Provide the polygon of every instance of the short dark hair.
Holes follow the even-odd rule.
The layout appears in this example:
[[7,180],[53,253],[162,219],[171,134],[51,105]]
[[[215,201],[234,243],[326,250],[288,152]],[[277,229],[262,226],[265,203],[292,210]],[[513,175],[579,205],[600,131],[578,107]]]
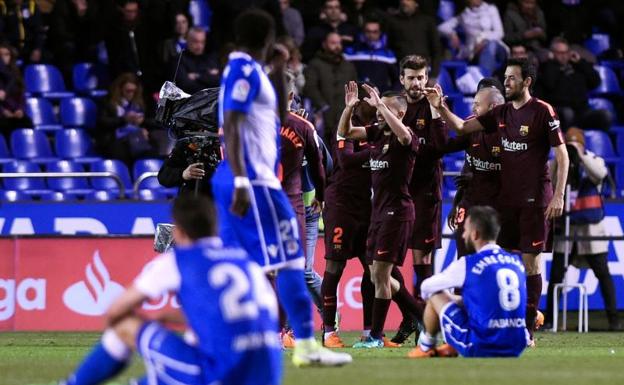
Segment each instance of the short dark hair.
[[467,215],[472,225],[481,234],[481,238],[486,241],[494,241],[497,239],[500,229],[500,225],[497,212],[491,206],[474,206],[468,209]]
[[172,217],[175,224],[190,238],[194,240],[209,236],[215,236],[217,228],[216,212],[213,203],[208,197],[202,196],[196,197],[188,193],[181,195],[174,200],[172,208]]
[[422,56],[418,55],[408,55],[403,58],[400,62],[400,74],[404,76],[404,70],[406,69],[419,70],[423,68],[428,68],[428,62],[426,58]]
[[262,49],[265,45],[268,38],[275,34],[275,22],[272,16],[268,13],[259,9],[251,9],[241,13],[234,21],[235,40],[237,45],[248,48],[253,50]]
[[402,110],[407,110],[408,104],[407,99],[404,93],[395,91],[386,91],[380,96],[383,98],[388,98],[392,100],[392,103],[395,103],[397,107],[398,107]]
[[529,77],[532,78],[531,87],[536,84],[537,76],[537,70],[534,64],[527,58],[512,58],[507,61],[506,67],[513,66],[519,66],[521,70],[521,75],[523,80]]
[[559,36],[557,36],[552,39],[550,47],[552,48],[555,44],[564,44],[568,46],[569,46],[569,43],[567,39],[563,37]]

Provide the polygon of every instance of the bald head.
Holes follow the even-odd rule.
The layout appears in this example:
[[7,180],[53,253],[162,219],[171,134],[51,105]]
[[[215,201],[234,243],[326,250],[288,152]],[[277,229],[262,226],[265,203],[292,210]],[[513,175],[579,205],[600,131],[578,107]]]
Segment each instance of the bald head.
[[[383,102],[390,111],[394,115],[400,119],[404,117],[408,106],[406,97],[400,94],[386,94],[381,98]],[[377,120],[381,126],[385,126],[386,123],[385,120],[379,111],[377,111]]]
[[480,116],[486,113],[498,105],[503,104],[505,101],[503,96],[497,88],[493,87],[485,87],[478,91],[474,98],[473,107],[473,112],[476,116]]

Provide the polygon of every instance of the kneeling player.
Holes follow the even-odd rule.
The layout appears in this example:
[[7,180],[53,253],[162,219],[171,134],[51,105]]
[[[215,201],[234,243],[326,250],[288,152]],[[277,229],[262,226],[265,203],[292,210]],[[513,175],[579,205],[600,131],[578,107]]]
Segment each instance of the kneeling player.
[[[464,228],[463,238],[468,248],[472,248],[478,252],[455,261],[442,272],[424,281],[422,287],[423,298],[428,299],[424,317],[425,331],[421,332],[419,345],[407,355],[412,358],[461,355],[468,357],[512,357],[519,356],[526,346],[529,339],[525,321],[526,301],[525,269],[519,256],[505,251],[495,243],[500,227],[495,210],[487,206],[475,206],[469,209]],[[447,344],[436,347],[436,335],[440,330]],[[454,288],[462,288],[463,297],[451,295],[447,290]]]
[[[221,383],[226,384],[280,384],[282,370],[281,347],[277,331],[277,302],[272,289],[259,265],[249,259],[244,250],[236,248],[224,248],[220,238],[216,237],[215,211],[209,200],[183,197],[175,201],[173,210],[175,249],[159,256],[139,275],[131,286],[113,303],[107,314],[108,327],[98,343],[73,374],[62,385],[95,385],[110,379],[125,368],[134,349],[143,357],[147,377],[138,383],[193,385]],[[189,326],[197,336],[197,346],[191,345],[159,323],[146,320],[135,313],[147,298],[156,298],[170,291],[175,292]]]

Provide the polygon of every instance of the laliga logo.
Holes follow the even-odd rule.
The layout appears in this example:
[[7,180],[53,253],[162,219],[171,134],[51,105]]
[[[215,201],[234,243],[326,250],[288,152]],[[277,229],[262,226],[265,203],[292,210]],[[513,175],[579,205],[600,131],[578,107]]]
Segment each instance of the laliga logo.
[[66,289],[63,295],[63,303],[70,309],[79,314],[90,316],[100,316],[104,314],[113,300],[123,292],[124,288],[119,284],[111,280],[108,270],[101,260],[98,249],[93,254],[93,264],[89,263],[85,270],[86,281],[77,282]]

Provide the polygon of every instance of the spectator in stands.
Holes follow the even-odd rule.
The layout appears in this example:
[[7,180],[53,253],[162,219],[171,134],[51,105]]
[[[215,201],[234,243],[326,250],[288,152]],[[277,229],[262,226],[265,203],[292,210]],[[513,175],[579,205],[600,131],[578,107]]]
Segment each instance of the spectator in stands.
[[[504,64],[507,57],[507,48],[502,40],[504,35],[502,23],[498,10],[495,6],[481,0],[467,0],[467,7],[459,15],[449,19],[437,27],[440,33],[449,39],[449,44],[453,51],[456,58],[468,60],[479,65],[484,75],[489,76]],[[465,35],[465,43],[461,41],[458,32],[460,28]]]
[[431,72],[429,76],[429,83],[435,83],[437,77],[439,72],[442,53],[442,49],[435,19],[421,11],[416,0],[400,0],[400,13],[389,18],[388,23],[388,32],[390,48],[396,53],[396,56],[399,60],[405,56],[414,54],[424,56],[431,65]]
[[321,22],[309,29],[302,50],[304,60],[310,60],[320,48],[326,36],[331,32],[338,34],[341,40],[341,46],[353,44],[358,31],[356,27],[346,21],[346,14],[344,14],[339,0],[326,0],[319,18]]
[[43,58],[43,49],[46,36],[41,13],[38,8],[35,0],[2,0],[0,3],[0,40],[8,42],[12,46],[17,48],[21,59],[30,63],[39,63]]
[[296,95],[302,95],[305,84],[305,78],[304,73],[305,65],[302,61],[302,57],[298,47],[292,37],[288,36],[283,36],[277,39],[277,42],[285,46],[289,52],[289,58],[287,64],[287,71],[294,77],[294,81],[297,92]]
[[162,60],[169,69],[176,64],[180,54],[183,50],[187,48],[187,39],[191,23],[190,16],[184,12],[177,12],[174,17],[174,36],[164,41],[162,50],[163,54]]
[[6,43],[0,43],[0,131],[8,139],[11,133],[14,129],[21,128],[32,127],[32,122],[24,112],[25,103],[24,94],[24,83],[19,69],[16,64],[17,50]]
[[98,2],[94,0],[57,0],[50,16],[49,43],[56,63],[62,72],[67,84],[71,84],[73,65],[78,62],[96,62],[98,53],[98,44],[101,40],[101,32],[98,27],[99,21]]
[[106,156],[124,161],[129,166],[133,165],[133,161],[140,158],[167,154],[166,134],[154,120],[145,116],[145,103],[143,98],[142,85],[137,76],[132,73],[124,73],[117,77],[111,85],[108,100],[100,109],[97,133],[95,135],[96,142]]
[[588,92],[598,86],[601,80],[598,73],[589,62],[583,59],[577,51],[571,50],[567,41],[563,38],[554,38],[551,44],[551,51],[553,58],[542,64],[538,78],[538,93],[555,108],[561,121],[561,129],[565,130],[572,125],[588,128],[599,128],[607,131],[610,127],[611,117],[607,110],[592,110],[588,103]]
[[305,36],[304,26],[302,17],[298,9],[291,7],[290,0],[279,0],[282,13],[284,27],[289,36],[292,37],[297,46],[297,47],[301,46],[304,40]]
[[358,80],[371,84],[377,87],[382,93],[395,87],[398,83],[398,70],[396,57],[392,51],[387,47],[387,35],[382,32],[381,24],[379,20],[375,19],[368,19],[364,24],[363,33],[359,34],[354,45],[345,49],[345,58],[354,64],[357,70]]
[[[532,62],[535,68],[539,68],[539,61],[534,53],[529,51],[525,45],[521,43],[515,43],[510,46],[510,52],[509,59],[526,58]],[[504,80],[504,75],[506,67],[504,66],[495,71],[494,76],[499,79],[503,84]]]
[[346,11],[347,19],[349,23],[355,26],[359,29],[363,29],[365,23],[368,19],[375,18],[381,18],[381,11],[374,6],[370,0],[351,0],[346,3],[345,7]]
[[517,0],[517,2],[509,4],[504,16],[504,24],[505,36],[504,41],[510,46],[517,44],[522,44],[538,55],[540,61],[545,61],[548,56],[548,51],[545,47],[546,39],[546,20],[543,12],[538,5],[536,0]]
[[304,71],[306,82],[304,90],[304,95],[312,100],[313,107],[315,112],[316,124],[317,129],[323,132],[325,143],[334,145],[336,139],[335,136],[338,122],[344,106],[344,85],[357,78],[355,66],[343,57],[341,36],[335,32],[329,32],[322,43],[322,48],[310,62]]
[[[206,33],[202,28],[194,27],[189,30],[187,44],[187,49],[183,52],[176,80],[179,87],[185,91],[192,94],[202,89],[219,86],[220,78],[219,63],[216,56],[205,52],[206,37]],[[177,62],[173,61],[172,74],[174,73]]]
[[[580,198],[582,193],[586,199],[590,197],[588,193],[592,191],[594,197],[600,193],[602,184],[609,172],[604,159],[585,149],[585,140],[583,130],[571,126],[566,133],[566,142],[570,159],[570,168],[568,182],[572,190],[578,198],[570,198],[572,207],[570,218],[573,223],[570,227],[570,235],[583,236],[607,236],[603,220],[604,211],[600,215],[600,209],[604,210],[602,202],[598,200],[601,205],[590,208],[585,205],[575,204],[575,200]],[[609,330],[614,331],[622,330],[618,315],[616,303],[616,294],[612,277],[609,271],[607,258],[609,242],[605,241],[582,240],[569,243],[570,263],[578,267],[590,267],[599,282],[607,316]],[[562,281],[566,270],[564,256],[566,244],[564,240],[558,239],[557,235],[562,236],[564,225],[561,219],[555,228],[559,230],[555,238],[553,259],[547,293],[547,311],[545,317],[545,328],[551,328],[553,320],[553,304],[554,286]],[[553,182],[556,183],[556,172],[553,168]]]

